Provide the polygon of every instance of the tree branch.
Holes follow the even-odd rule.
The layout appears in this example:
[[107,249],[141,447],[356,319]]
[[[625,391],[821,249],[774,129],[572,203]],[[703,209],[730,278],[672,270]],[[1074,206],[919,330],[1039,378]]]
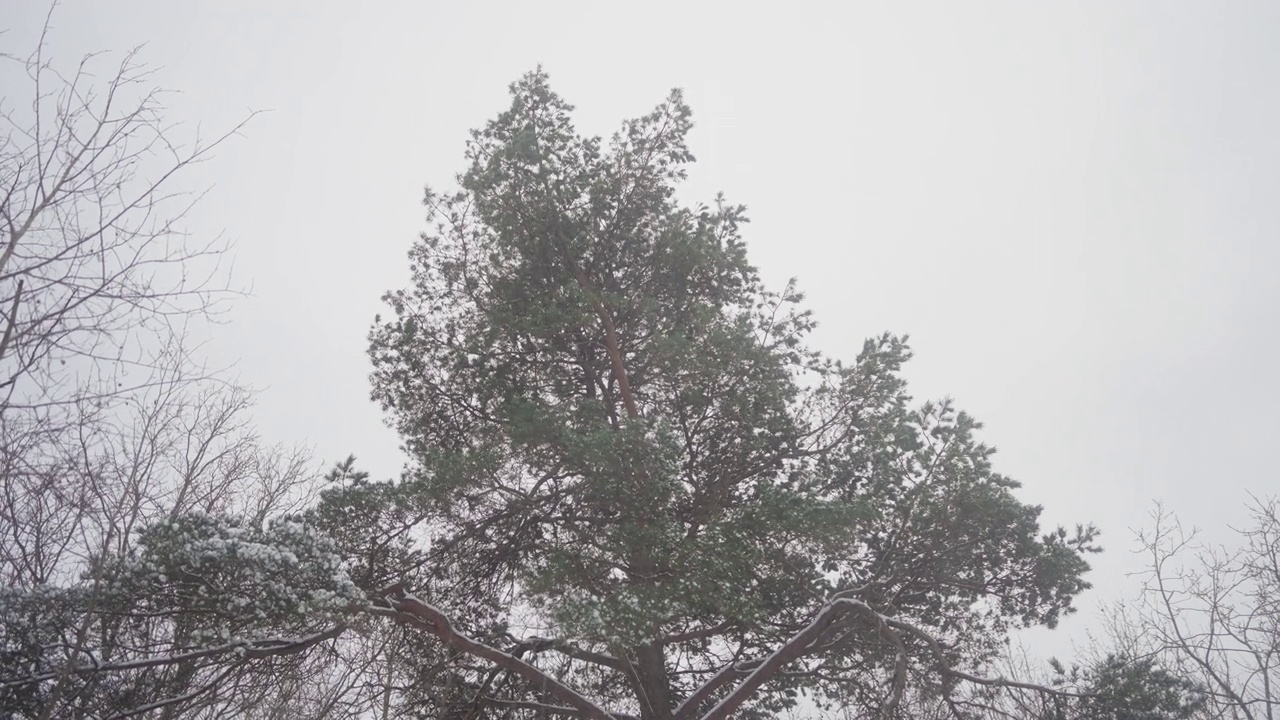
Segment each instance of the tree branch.
[[595,704],[580,693],[527,662],[456,631],[451,625],[444,612],[410,594],[403,594],[398,597],[383,598],[389,607],[372,606],[368,609],[371,613],[389,617],[434,634],[447,646],[493,663],[522,677],[535,686],[546,690],[555,698],[576,709],[581,716],[597,720],[615,720],[614,715]]
[[[544,713],[549,713],[574,717],[581,717],[581,712],[574,707],[554,705],[540,702],[505,699],[488,696],[479,698],[488,703],[509,707],[534,710]],[[637,720],[634,716],[623,713],[613,713],[614,720]]]
[[296,654],[324,641],[336,638],[347,630],[346,626],[339,625],[326,631],[299,638],[269,639],[229,643],[205,649],[128,661],[80,665],[12,680],[0,681],[0,687],[20,686],[52,679],[63,673],[79,675],[107,672],[121,672],[163,666],[238,652],[246,659],[259,659],[269,657]]
[[1003,688],[1015,688],[1029,690],[1052,696],[1080,698],[1093,696],[1088,693],[1061,690],[1032,683],[1021,682],[998,677],[994,678],[979,676],[951,668],[938,641],[922,629],[903,621],[892,618],[885,618],[885,622],[892,627],[906,631],[924,641],[935,658],[935,670],[945,676],[988,687]]
[[246,662],[242,660],[231,665],[209,682],[185,694],[166,698],[109,716],[109,720],[118,720],[143,714],[155,710],[183,703],[194,699],[213,690],[236,670]]
[[12,340],[14,331],[18,321],[17,318],[20,300],[24,285],[24,278],[19,278],[16,287],[7,318],[6,327],[3,335],[3,339],[0,339],[0,360],[2,360],[6,354]]
[[580,647],[561,639],[555,639],[536,637],[531,637],[521,640],[517,640],[517,650],[540,652],[547,650],[552,650],[571,658],[625,672],[625,667],[622,661],[613,656],[588,650]]
[[606,336],[606,348],[610,359],[611,367],[629,417],[634,419],[639,417],[639,412],[633,395],[622,355],[620,350],[616,328],[612,317],[599,294],[592,286],[584,271],[578,268],[575,273],[578,284],[590,299],[597,315],[600,319]]
[[[813,621],[761,662],[747,677],[713,708],[702,716],[702,720],[725,720],[753,695],[765,683],[774,677],[785,665],[802,656],[812,643],[821,637],[829,627],[843,619],[850,609],[843,599],[837,599],[826,606]],[[689,704],[693,697],[677,710],[677,717],[685,717],[697,708]],[[711,680],[708,684],[715,682],[719,676]]]

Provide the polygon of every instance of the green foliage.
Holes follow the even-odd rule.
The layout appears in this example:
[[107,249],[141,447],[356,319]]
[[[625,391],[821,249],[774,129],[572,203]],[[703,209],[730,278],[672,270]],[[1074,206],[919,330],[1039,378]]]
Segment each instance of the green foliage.
[[[772,293],[746,259],[743,208],[724,202],[685,208],[675,197],[691,156],[686,144],[692,114],[677,91],[649,115],[626,123],[609,144],[577,134],[566,104],[538,71],[512,85],[512,107],[472,136],[458,193],[426,195],[432,228],[411,251],[412,285],[385,296],[391,313],[370,332],[374,396],[390,414],[414,462],[403,480],[329,498],[335,508],[363,507],[369,496],[430,528],[425,560],[446,583],[426,588],[434,602],[486,602],[499,616],[531,614],[555,636],[634,661],[632,684],[610,692],[683,697],[731,658],[766,656],[804,625],[832,592],[857,588],[878,613],[907,619],[941,638],[953,661],[986,658],[1011,625],[1055,624],[1084,588],[1093,528],[1039,533],[1040,508],[1021,504],[1012,493],[1018,484],[992,471],[992,449],[975,439],[979,424],[946,402],[913,406],[899,371],[911,355],[904,338],[886,335],[870,340],[850,365],[827,359],[805,343],[815,323],[794,285]],[[890,648],[864,627],[842,636],[803,664],[822,671],[768,685],[759,706],[784,707],[798,685],[834,697],[867,698],[886,672]],[[921,652],[912,669],[924,683],[934,662]]]
[[1068,674],[1059,665],[1059,683],[1070,681],[1085,697],[1059,700],[1050,715],[1053,720],[1189,720],[1199,716],[1205,706],[1206,696],[1195,684],[1160,667],[1152,657],[1134,658],[1111,654],[1083,670],[1074,667]]
[[1092,671],[1092,682],[1087,690],[1096,695],[1083,701],[1083,717],[1093,720],[1184,720],[1193,717],[1204,704],[1204,697],[1189,680],[1175,676],[1148,659],[1127,659],[1111,655]]

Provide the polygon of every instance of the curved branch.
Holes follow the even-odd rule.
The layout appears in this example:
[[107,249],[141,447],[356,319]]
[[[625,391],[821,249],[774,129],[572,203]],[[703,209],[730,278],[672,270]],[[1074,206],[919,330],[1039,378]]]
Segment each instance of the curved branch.
[[368,608],[368,612],[392,618],[433,634],[449,647],[490,662],[524,678],[535,686],[546,690],[559,701],[577,710],[580,715],[595,720],[616,720],[615,716],[594,703],[578,692],[529,663],[510,654],[497,649],[461,633],[454,629],[443,611],[408,593],[397,597],[390,597],[383,599],[389,607],[373,606]]
[[1062,690],[1032,683],[1011,680],[998,677],[993,678],[980,676],[951,668],[938,641],[922,629],[903,621],[892,618],[885,618],[885,622],[891,627],[906,631],[924,641],[935,658],[935,670],[945,676],[984,686],[998,688],[1013,688],[1029,690],[1052,696],[1076,698],[1093,697],[1090,693]]
[[[761,662],[741,683],[702,717],[702,720],[725,720],[750,698],[765,683],[771,679],[787,664],[804,655],[811,645],[817,640],[834,624],[842,620],[849,610],[844,599],[837,599],[826,606],[813,621]],[[691,698],[677,712],[678,716],[696,709],[690,704]],[[709,684],[716,681],[717,676]]]

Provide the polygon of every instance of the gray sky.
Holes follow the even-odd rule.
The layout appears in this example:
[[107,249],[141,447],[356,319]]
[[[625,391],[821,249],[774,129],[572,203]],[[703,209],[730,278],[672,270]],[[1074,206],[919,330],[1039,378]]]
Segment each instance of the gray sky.
[[[177,89],[170,118],[212,132],[230,127],[250,110],[270,110],[193,179],[216,186],[191,219],[192,232],[235,238],[237,277],[255,287],[209,346],[217,362],[237,361],[242,379],[263,388],[256,417],[264,438],[311,444],[326,461],[354,452],[377,477],[395,475],[401,463],[396,438],[369,401],[364,339],[382,293],[407,279],[406,251],[423,226],[422,185],[449,188],[469,130],[506,107],[508,82],[542,62],[559,93],[578,106],[579,129],[600,135],[657,104],[671,87],[683,87],[695,113],[694,166],[685,198],[710,200],[719,189],[751,209],[747,237],[753,260],[776,286],[797,275],[820,319],[817,343],[836,357],[852,358],[865,337],[885,330],[910,333],[918,357],[907,370],[918,398],[950,396],[987,425],[985,439],[999,447],[998,469],[1024,482],[1023,497],[1045,505],[1048,522],[1095,521],[1106,541],[1080,615],[1036,646],[1057,650],[1089,624],[1096,602],[1135,589],[1131,533],[1159,497],[1185,520],[1216,532],[1241,519],[1247,492],[1280,492],[1273,461],[1279,428],[1280,283],[1280,2],[787,3],[741,2],[319,2],[315,0],[67,0],[56,16],[51,45],[64,63],[90,50],[123,50],[142,43],[162,85]],[[35,0],[0,0],[0,50],[30,48],[46,7]]]

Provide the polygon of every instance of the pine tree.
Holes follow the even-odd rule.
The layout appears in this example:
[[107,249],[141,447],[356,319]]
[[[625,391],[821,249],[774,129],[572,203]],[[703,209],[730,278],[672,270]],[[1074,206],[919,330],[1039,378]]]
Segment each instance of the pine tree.
[[[411,287],[385,296],[391,311],[371,331],[374,397],[389,413],[413,460],[402,481],[386,486],[379,502],[430,535],[422,550],[370,571],[369,582],[395,583],[378,598],[382,612],[435,634],[458,650],[457,667],[474,669],[475,687],[460,700],[474,711],[607,717],[619,711],[649,720],[766,716],[793,704],[799,694],[889,715],[904,692],[947,694],[995,650],[1011,627],[1056,623],[1082,590],[1095,532],[1090,526],[1039,534],[1039,509],[1016,500],[1017,483],[992,470],[992,449],[974,437],[980,425],[948,402],[912,404],[900,372],[910,353],[904,337],[871,338],[851,364],[829,359],[806,343],[815,321],[794,284],[771,292],[748,261],[741,233],[746,211],[719,198],[710,206],[685,207],[675,195],[689,165],[690,110],[676,91],[651,114],[624,124],[608,143],[578,135],[568,106],[539,70],[512,85],[512,107],[472,135],[458,192],[425,195],[432,228],[411,251]],[[334,491],[325,502],[341,509],[352,495]],[[494,683],[499,666],[522,681]]]

